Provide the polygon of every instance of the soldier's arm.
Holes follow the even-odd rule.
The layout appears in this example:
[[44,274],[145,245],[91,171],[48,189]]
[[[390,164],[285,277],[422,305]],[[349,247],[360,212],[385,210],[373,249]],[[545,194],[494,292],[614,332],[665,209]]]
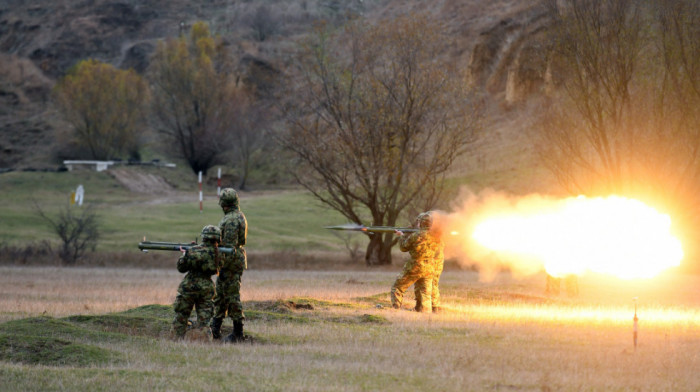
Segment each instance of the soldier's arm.
[[228,246],[227,240],[228,241],[226,229],[227,222],[226,217],[223,217],[219,223],[219,228],[221,232],[221,237],[220,246],[225,247],[223,246]]
[[188,253],[184,253],[178,260],[177,265],[177,269],[180,273],[184,273],[189,271],[191,267],[190,265]]
[[238,246],[242,246],[246,245],[247,231],[247,221],[244,215],[241,212],[240,219],[240,223],[238,229]]
[[417,233],[411,233],[411,234],[407,236],[405,235],[400,237],[399,243],[400,247],[401,252],[406,252],[410,250],[415,242],[417,237]]

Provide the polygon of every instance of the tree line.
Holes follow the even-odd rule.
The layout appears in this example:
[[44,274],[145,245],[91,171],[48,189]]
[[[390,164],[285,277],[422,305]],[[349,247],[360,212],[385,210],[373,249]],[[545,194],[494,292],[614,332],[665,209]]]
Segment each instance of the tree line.
[[700,189],[700,2],[689,0],[669,0],[639,1],[627,0],[565,1],[547,0],[546,4],[553,19],[549,39],[551,71],[558,87],[549,98],[535,133],[541,159],[567,193],[595,195],[620,194],[646,201],[671,214],[689,256],[699,251],[693,245],[700,232],[700,203],[696,200]]
[[[175,155],[184,158],[195,173],[235,159],[243,171],[273,146],[290,153],[289,173],[321,202],[335,209],[353,223],[394,226],[419,212],[441,206],[447,171],[482,131],[483,112],[479,92],[466,83],[465,67],[450,61],[444,54],[453,42],[444,25],[430,16],[414,14],[374,23],[358,17],[341,26],[319,25],[298,48],[289,66],[270,91],[261,92],[243,83],[225,46],[203,23],[196,23],[188,34],[160,42],[144,77],[91,60],[81,62],[57,85],[57,101],[75,129],[75,147],[97,159],[111,158],[113,154],[138,157],[142,126],[157,129]],[[691,0],[652,0],[644,2],[629,0],[542,0],[551,21],[543,35],[548,82],[556,88],[544,94],[544,107],[530,135],[542,161],[565,191],[572,194],[623,194],[659,204],[682,219],[687,233],[700,234],[700,205],[695,200],[700,184],[700,4]],[[370,236],[365,258],[367,265],[391,263],[392,234]]]
[[156,141],[168,155],[184,159],[194,173],[206,173],[211,167],[221,164],[234,164],[242,169],[238,188],[245,188],[251,162],[257,151],[266,147],[266,135],[270,122],[264,112],[268,103],[257,94],[253,87],[241,83],[234,62],[220,38],[212,35],[206,22],[198,22],[193,25],[189,33],[159,42],[145,76],[132,71],[118,69],[111,65],[91,59],[80,61],[58,83],[55,90],[56,103],[74,130],[70,148],[72,154],[88,159],[105,160],[117,158],[140,159],[140,150],[146,142],[147,130],[154,129],[160,137]]

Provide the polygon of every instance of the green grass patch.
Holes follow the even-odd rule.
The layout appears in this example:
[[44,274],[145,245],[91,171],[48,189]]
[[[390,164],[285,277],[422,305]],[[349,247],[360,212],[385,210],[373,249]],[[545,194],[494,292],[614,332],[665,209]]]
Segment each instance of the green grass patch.
[[291,321],[297,323],[307,323],[323,321],[328,322],[348,324],[363,324],[367,323],[376,324],[383,324],[388,323],[388,320],[382,316],[378,316],[366,314],[359,316],[340,316],[324,313],[323,309],[341,308],[344,309],[361,309],[371,307],[364,304],[360,304],[344,302],[337,302],[321,300],[307,297],[294,297],[288,300],[264,301],[250,301],[244,303],[246,318],[251,321]]
[[80,315],[70,316],[64,319],[72,323],[78,324],[86,328],[97,329],[103,331],[120,333],[129,335],[161,338],[168,335],[171,327],[174,314],[172,306],[156,304],[151,304],[138,307],[121,312],[102,315]]
[[369,303],[374,304],[375,306],[379,305],[384,306],[391,306],[390,296],[390,292],[383,292],[371,296],[359,297],[353,298],[354,301]]
[[106,315],[81,315],[71,316],[65,319],[70,322],[89,327],[94,327],[103,331],[121,333],[131,335],[158,337],[166,336],[170,330],[171,320],[159,318],[139,316],[128,316],[116,314],[110,314]]
[[[60,210],[68,206],[70,194],[81,184],[85,187],[84,207],[93,206],[97,214],[101,236],[97,247],[97,251],[132,251],[137,258],[137,244],[144,238],[157,241],[187,242],[197,239],[202,228],[208,224],[218,224],[223,215],[215,195],[216,189],[210,186],[204,193],[203,211],[200,213],[196,181],[192,182],[191,200],[183,199],[186,189],[180,188],[176,194],[168,193],[153,195],[132,193],[106,172],[82,171],[72,172],[11,172],[0,175],[0,215],[4,218],[0,229],[0,245],[25,245],[40,239],[48,239],[57,246],[60,241],[47,222],[38,215],[34,200],[48,216],[55,218]],[[275,251],[344,251],[344,242],[323,226],[346,223],[347,219],[323,205],[303,190],[266,192],[251,194],[241,191],[241,207],[248,221],[248,249],[258,252]],[[163,170],[156,173],[167,180],[169,175],[179,178],[179,173]]]
[[389,320],[382,316],[378,315],[375,315],[366,314],[359,316],[360,323],[379,324],[386,324],[390,323]]
[[256,310],[245,310],[245,314],[246,320],[253,321],[257,321],[268,322],[272,321],[285,322],[291,322],[303,324],[307,324],[316,321],[310,317],[303,315],[288,314],[276,312]]
[[345,302],[337,302],[322,300],[306,297],[293,297],[289,299],[293,304],[292,306],[306,305],[310,305],[315,308],[318,307],[324,307],[328,308],[335,307],[354,309],[367,308],[368,306],[364,304]]
[[125,336],[120,334],[114,334],[96,331],[76,325],[64,319],[56,319],[49,317],[34,317],[10,321],[0,324],[0,333],[16,335],[72,339],[76,340],[105,341],[117,342],[125,340]]
[[170,305],[152,304],[142,306],[117,313],[122,315],[147,317],[165,319],[171,319],[174,315],[173,307]]
[[0,324],[0,360],[38,365],[67,366],[90,366],[118,362],[123,359],[122,354],[84,342],[102,343],[107,342],[122,342],[126,339],[124,335],[101,332],[75,325],[65,320],[59,320],[48,317],[36,317],[10,321]]
[[35,365],[66,366],[92,366],[120,362],[123,358],[120,353],[91,345],[81,344],[66,340],[48,337],[0,333],[0,360]]

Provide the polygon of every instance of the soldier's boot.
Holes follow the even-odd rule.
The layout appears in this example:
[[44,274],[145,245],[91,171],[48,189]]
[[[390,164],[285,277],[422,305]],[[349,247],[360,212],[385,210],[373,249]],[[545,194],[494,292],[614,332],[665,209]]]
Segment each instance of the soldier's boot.
[[422,312],[424,309],[422,302],[419,296],[417,296],[416,301],[416,303],[414,309],[417,312]]
[[241,341],[244,339],[243,328],[243,321],[239,321],[234,323],[234,327],[233,331],[234,337],[236,340]]
[[227,336],[224,340],[227,343],[234,343],[241,342],[244,340],[243,329],[243,322],[241,321],[234,321],[233,325],[233,329],[232,333]]
[[185,335],[186,331],[186,327],[183,328],[182,326],[173,324],[175,325],[172,325],[169,331],[168,338],[171,340],[176,341],[180,341],[184,340]]
[[212,318],[211,324],[210,325],[213,339],[217,340],[221,339],[221,328],[223,320],[222,318]]

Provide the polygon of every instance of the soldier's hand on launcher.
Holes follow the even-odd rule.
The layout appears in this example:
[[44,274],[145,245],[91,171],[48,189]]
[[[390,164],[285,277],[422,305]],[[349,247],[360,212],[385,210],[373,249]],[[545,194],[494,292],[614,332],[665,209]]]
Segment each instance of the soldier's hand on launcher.
[[184,255],[186,253],[186,249],[183,249],[183,248],[181,245],[179,249]]
[[402,236],[404,233],[403,232],[399,230],[395,230],[395,235],[400,236]]

